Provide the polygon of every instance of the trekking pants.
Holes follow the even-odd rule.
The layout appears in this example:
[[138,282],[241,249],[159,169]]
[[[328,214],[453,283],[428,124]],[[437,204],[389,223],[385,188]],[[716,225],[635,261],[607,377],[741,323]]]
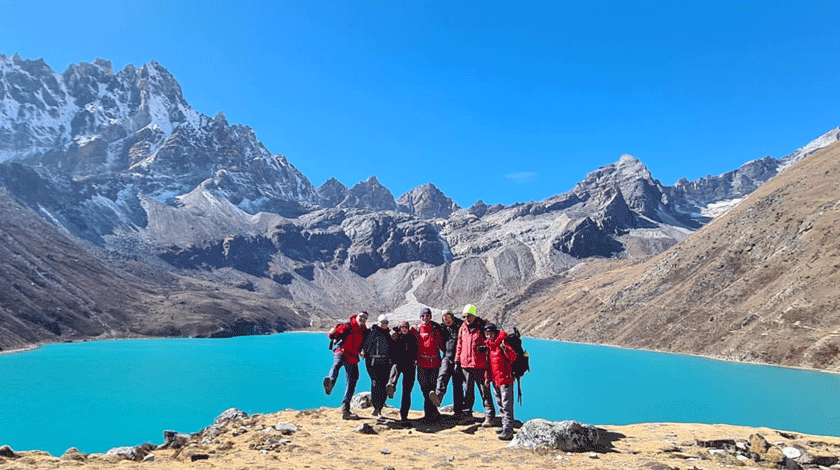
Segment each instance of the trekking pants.
[[342,402],[342,411],[349,412],[351,402],[359,376],[358,364],[353,364],[348,361],[344,355],[343,351],[338,350],[334,355],[334,362],[329,372],[328,376],[333,384],[336,383],[340,370],[343,366],[346,372],[346,384],[345,391]]
[[456,415],[461,414],[464,410],[464,391],[463,387],[464,377],[462,373],[455,373],[455,362],[451,359],[443,358],[437,379],[436,394],[442,398],[446,393],[448,384],[451,376],[452,381],[453,399],[453,410]]
[[417,377],[424,400],[424,417],[431,419],[437,418],[440,414],[437,408],[428,397],[429,392],[435,390],[438,373],[438,368],[429,368],[417,367]]
[[412,363],[403,365],[395,364],[391,369],[388,384],[396,387],[400,375],[402,375],[402,381],[400,415],[402,420],[406,420],[411,406],[411,395],[415,381],[415,367]]
[[387,397],[386,392],[386,387],[391,369],[391,365],[388,361],[384,363],[381,361],[372,365],[370,361],[366,361],[366,366],[371,382],[371,399],[374,410],[381,410],[385,403]]
[[464,398],[464,412],[468,414],[472,414],[475,401],[475,388],[477,385],[483,404],[486,418],[495,419],[495,409],[490,391],[485,385],[485,369],[469,368],[462,368],[465,383]]
[[502,431],[506,433],[513,431],[514,413],[514,382],[509,384],[500,386],[493,384],[496,400],[498,404],[499,410],[502,415]]

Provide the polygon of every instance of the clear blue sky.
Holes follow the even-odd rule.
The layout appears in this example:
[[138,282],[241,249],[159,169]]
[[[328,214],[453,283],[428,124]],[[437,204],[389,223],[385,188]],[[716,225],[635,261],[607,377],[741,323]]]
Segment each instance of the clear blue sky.
[[158,60],[180,83],[186,100],[198,111],[211,116],[222,110],[231,123],[250,125],[269,150],[284,155],[317,186],[333,176],[349,187],[374,175],[397,196],[430,181],[465,208],[481,198],[488,204],[536,201],[569,190],[589,172],[629,154],[638,157],[662,183],[670,185],[683,176],[690,179],[729,171],[754,158],[783,156],[840,124],[840,10],[835,2],[750,3],[661,1],[654,2],[470,1],[388,1],[62,2],[0,0],[0,53],[44,60],[59,73],[72,64],[103,58],[111,61],[116,71]]

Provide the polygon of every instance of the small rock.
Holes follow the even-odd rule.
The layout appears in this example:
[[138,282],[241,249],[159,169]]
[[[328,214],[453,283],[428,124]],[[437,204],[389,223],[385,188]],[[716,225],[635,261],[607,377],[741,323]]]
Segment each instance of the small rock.
[[286,422],[277,423],[273,428],[278,431],[284,435],[289,435],[293,434],[298,431],[299,428],[295,424]]
[[210,458],[210,454],[195,453],[197,454],[192,454],[189,459],[193,462],[200,460],[206,460]]
[[105,455],[110,456],[116,456],[124,459],[131,460],[135,460],[137,455],[134,447],[129,447],[126,446],[122,447],[113,448],[107,451]]
[[650,470],[679,470],[666,464],[659,462],[649,462],[645,464],[644,463],[643,468]]
[[143,458],[143,462],[152,462],[155,460],[155,456],[153,453],[149,453]]
[[372,407],[371,392],[360,392],[352,397],[350,407],[353,408],[363,409]]
[[769,448],[765,454],[761,456],[762,460],[769,462],[775,465],[783,465],[786,459],[785,455],[782,452],[779,448],[774,446],[774,447]]
[[750,452],[755,453],[760,455],[764,455],[771,446],[769,442],[760,434],[754,434],[750,436]]
[[811,452],[807,451],[802,453],[802,457],[798,460],[801,465],[815,465],[825,467],[830,467],[837,464],[840,459],[836,456],[830,454],[812,450]]
[[589,458],[592,459],[597,459],[599,458],[597,454],[593,452],[590,452],[588,455]]
[[76,447],[70,447],[61,457],[62,460],[70,460],[82,462],[87,460],[87,454],[82,454]]
[[391,454],[390,450],[386,449],[382,449],[380,452],[384,455],[389,455]]
[[364,434],[378,434],[374,428],[367,423],[365,423],[361,425],[354,429],[354,432],[356,432]]
[[10,446],[6,445],[4,445],[0,447],[0,456],[10,458],[19,458],[19,456],[12,450]]
[[786,458],[795,459],[800,458],[802,454],[800,450],[796,448],[792,447],[786,447],[782,449],[782,452]]
[[232,421],[238,421],[244,419],[248,417],[247,413],[244,412],[235,408],[231,408],[224,411],[214,420],[214,424],[219,424],[229,420]]
[[165,430],[163,433],[165,443],[159,447],[164,448],[169,448],[178,449],[186,445],[189,440],[191,436],[188,434],[181,433],[174,431],[169,430]]

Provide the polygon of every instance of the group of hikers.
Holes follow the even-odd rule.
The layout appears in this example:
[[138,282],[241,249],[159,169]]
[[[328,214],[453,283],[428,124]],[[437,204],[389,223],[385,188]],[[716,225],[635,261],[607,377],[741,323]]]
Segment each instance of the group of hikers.
[[393,398],[400,376],[402,376],[402,393],[400,411],[401,422],[407,424],[415,378],[419,383],[424,399],[422,424],[434,424],[444,419],[438,409],[451,379],[453,392],[453,420],[463,423],[472,423],[476,387],[483,402],[485,418],[481,426],[494,427],[496,414],[491,389],[491,385],[502,416],[502,426],[497,432],[500,440],[513,439],[514,407],[514,378],[512,365],[518,356],[507,340],[507,333],[477,316],[475,305],[467,304],[463,309],[463,320],[458,318],[449,309],[442,312],[441,323],[433,322],[430,308],[422,308],[420,312],[420,324],[414,328],[405,320],[391,330],[387,315],[379,315],[376,325],[367,328],[368,312],[362,312],[351,316],[349,322],[340,324],[328,331],[334,349],[334,361],[328,376],[323,379],[325,394],[330,395],[342,367],[346,373],[346,386],[342,404],[342,419],[359,419],[350,408],[359,374],[358,364],[363,357],[371,382],[371,397],[374,417],[380,417],[387,398]]

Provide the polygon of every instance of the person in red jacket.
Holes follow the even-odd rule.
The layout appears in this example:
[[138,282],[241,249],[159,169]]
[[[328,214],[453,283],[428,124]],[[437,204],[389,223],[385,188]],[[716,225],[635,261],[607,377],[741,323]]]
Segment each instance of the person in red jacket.
[[323,385],[326,395],[330,394],[338,377],[340,369],[344,368],[346,372],[346,384],[344,396],[342,402],[342,419],[358,419],[357,415],[350,412],[350,405],[359,376],[358,364],[360,351],[367,331],[366,321],[368,317],[368,313],[364,311],[356,315],[351,316],[348,323],[339,325],[329,331],[328,337],[333,340],[343,338],[339,346],[334,351],[334,361],[327,377],[323,378]]
[[499,409],[502,415],[502,429],[498,431],[500,440],[511,440],[513,436],[514,406],[514,398],[513,383],[515,379],[513,375],[512,365],[517,357],[516,353],[505,341],[508,336],[504,330],[499,330],[493,323],[489,323],[483,328],[486,336],[486,345],[488,349],[488,364],[486,375],[485,385],[489,388],[492,383]]
[[475,400],[475,388],[478,387],[485,411],[485,419],[481,426],[491,427],[495,420],[495,410],[489,390],[485,385],[485,371],[487,367],[487,349],[483,329],[486,321],[476,316],[476,307],[468,303],[464,308],[464,321],[459,330],[455,358],[455,363],[462,371],[464,378],[463,422],[472,421],[472,413]]
[[421,311],[421,324],[417,330],[418,349],[417,362],[417,381],[420,386],[424,400],[424,413],[423,422],[430,423],[440,421],[441,415],[438,409],[429,398],[429,393],[435,390],[441,359],[441,352],[444,347],[442,337],[438,325],[431,321],[431,310],[424,307]]

